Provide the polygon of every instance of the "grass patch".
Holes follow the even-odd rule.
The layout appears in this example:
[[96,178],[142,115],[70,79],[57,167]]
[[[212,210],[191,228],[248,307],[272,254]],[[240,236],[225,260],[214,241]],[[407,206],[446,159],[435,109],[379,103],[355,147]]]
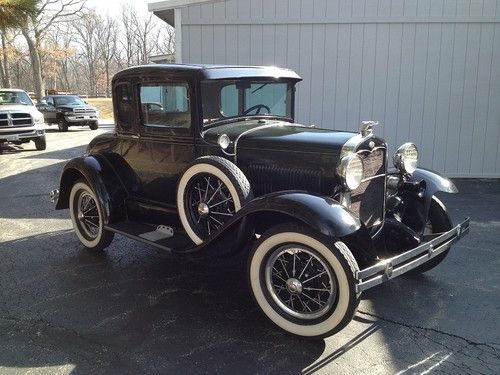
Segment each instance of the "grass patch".
[[112,99],[110,98],[87,98],[83,100],[87,101],[89,105],[96,107],[99,112],[99,115],[100,119],[113,119],[114,116],[113,111]]

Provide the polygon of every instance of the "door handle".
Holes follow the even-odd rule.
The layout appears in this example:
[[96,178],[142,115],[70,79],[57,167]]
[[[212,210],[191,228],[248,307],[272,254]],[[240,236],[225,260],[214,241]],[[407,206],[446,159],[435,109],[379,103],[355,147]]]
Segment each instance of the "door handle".
[[136,134],[130,136],[132,137],[130,138],[135,139],[140,139],[140,135],[134,135]]

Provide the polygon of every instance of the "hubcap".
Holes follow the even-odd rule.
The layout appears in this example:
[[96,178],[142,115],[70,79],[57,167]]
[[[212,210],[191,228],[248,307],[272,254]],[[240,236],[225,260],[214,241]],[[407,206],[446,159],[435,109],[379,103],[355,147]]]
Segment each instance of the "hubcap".
[[210,211],[209,207],[206,203],[202,202],[203,203],[199,203],[198,208],[198,213],[202,218],[206,218],[210,213]]
[[286,283],[288,291],[292,294],[299,295],[302,293],[302,283],[298,280],[294,278],[289,278]]
[[266,288],[274,302],[285,312],[294,317],[307,320],[322,318],[336,303],[338,290],[337,283],[332,270],[320,256],[312,249],[305,246],[289,244],[278,248],[270,255],[265,266],[265,276]]
[[235,206],[233,198],[228,188],[220,179],[213,175],[209,174],[199,174],[192,179],[186,189],[185,201],[186,213],[191,226],[198,235],[203,238],[207,238],[224,226],[224,225],[235,213]]

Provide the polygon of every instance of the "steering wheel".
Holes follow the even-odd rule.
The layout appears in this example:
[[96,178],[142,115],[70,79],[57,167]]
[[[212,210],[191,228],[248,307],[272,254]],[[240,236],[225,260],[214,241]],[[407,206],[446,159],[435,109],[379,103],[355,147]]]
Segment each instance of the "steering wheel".
[[243,115],[248,115],[250,112],[255,111],[257,112],[255,114],[257,115],[261,113],[261,109],[265,109],[268,113],[269,114],[271,114],[271,111],[269,107],[263,104],[258,104],[254,106],[253,106],[250,108],[249,108],[243,112]]

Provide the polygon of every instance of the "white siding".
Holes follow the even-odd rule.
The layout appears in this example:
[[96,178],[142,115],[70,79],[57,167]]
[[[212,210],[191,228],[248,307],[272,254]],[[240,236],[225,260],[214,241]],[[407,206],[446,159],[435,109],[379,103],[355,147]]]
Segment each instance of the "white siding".
[[376,132],[384,136],[392,148],[409,140],[415,142],[421,150],[422,165],[452,176],[471,176],[500,177],[499,131],[500,117],[500,0],[229,0],[201,5],[194,5],[182,9],[183,62],[273,65],[289,67],[297,71],[305,80],[299,84],[297,99],[297,121],[308,124],[315,124],[327,128],[358,130],[360,121],[370,119],[379,120],[382,125]]

